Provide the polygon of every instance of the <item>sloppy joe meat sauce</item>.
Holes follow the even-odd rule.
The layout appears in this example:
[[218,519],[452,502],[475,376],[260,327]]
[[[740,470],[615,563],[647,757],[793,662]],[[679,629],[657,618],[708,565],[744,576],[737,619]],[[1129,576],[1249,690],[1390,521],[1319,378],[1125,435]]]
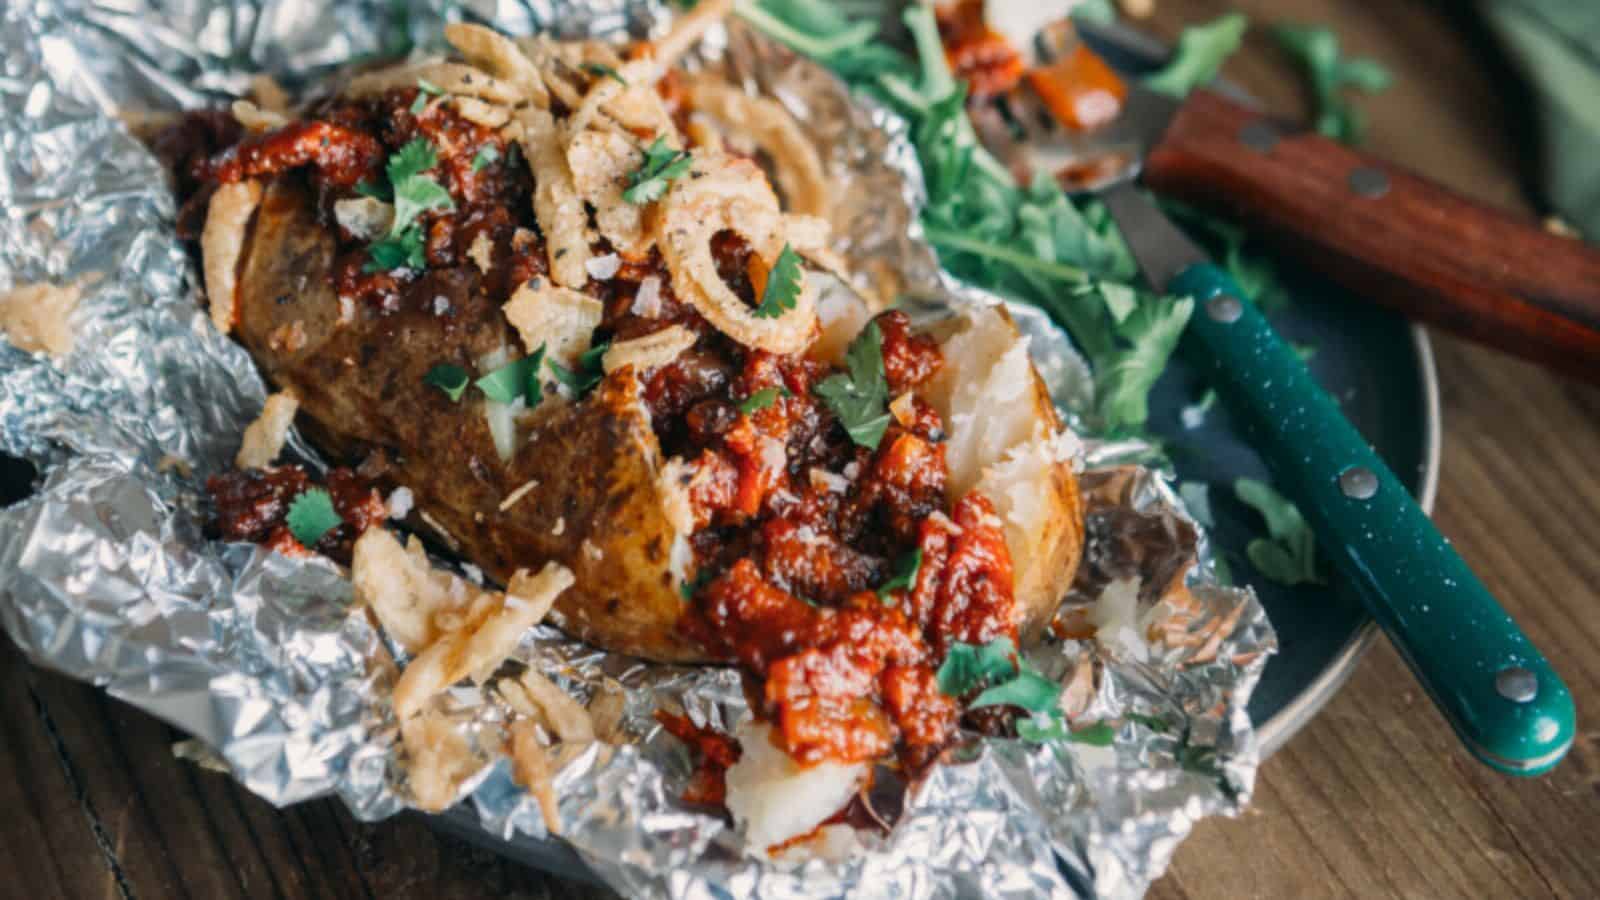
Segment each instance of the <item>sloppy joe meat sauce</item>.
[[[624,259],[615,277],[585,287],[606,309],[594,342],[635,338],[678,323],[700,335],[695,346],[648,376],[643,393],[665,456],[689,461],[696,577],[682,628],[712,654],[740,665],[751,677],[752,698],[785,750],[800,763],[861,761],[895,754],[908,768],[926,765],[952,737],[960,706],[937,689],[935,672],[952,642],[980,643],[1017,633],[1011,566],[1000,523],[984,496],[950,497],[941,416],[921,400],[902,401],[876,450],[856,445],[813,389],[838,368],[805,356],[779,356],[742,347],[718,332],[672,293],[669,274],[655,252],[642,259]],[[545,246],[532,213],[532,178],[514,146],[435,99],[413,114],[417,91],[405,88],[367,99],[326,101],[310,110],[308,119],[201,154],[170,153],[194,205],[217,183],[295,173],[313,188],[324,224],[339,236],[335,282],[341,301],[371,304],[382,311],[425,307],[434,292],[426,283],[453,270],[470,270],[478,289],[499,300],[547,269]],[[357,185],[382,185],[387,158],[418,135],[429,139],[439,163],[427,172],[450,192],[455,209],[421,213],[428,270],[368,271],[368,243],[336,225],[334,203],[357,196]],[[211,484],[220,536],[284,546],[286,506],[308,483],[297,468],[222,475]],[[890,311],[875,318],[891,398],[913,391],[943,365],[936,343],[913,333],[904,314]],[[346,523],[313,549],[345,554],[358,531],[382,518],[375,491],[359,499],[336,470],[328,486]],[[741,238],[729,231],[715,237],[713,251],[723,277],[747,302],[756,303],[767,274]],[[720,772],[736,758],[737,747],[669,721],[668,728],[696,748],[707,765],[696,796],[720,799]],[[910,588],[877,592],[914,550],[922,561]],[[768,389],[777,393],[768,405],[746,409],[740,406]],[[486,238],[490,265],[482,269],[470,250]],[[495,161],[473,166],[485,146],[495,147]],[[641,303],[641,289],[653,279],[654,302]],[[190,131],[212,137],[219,127],[212,123]]]

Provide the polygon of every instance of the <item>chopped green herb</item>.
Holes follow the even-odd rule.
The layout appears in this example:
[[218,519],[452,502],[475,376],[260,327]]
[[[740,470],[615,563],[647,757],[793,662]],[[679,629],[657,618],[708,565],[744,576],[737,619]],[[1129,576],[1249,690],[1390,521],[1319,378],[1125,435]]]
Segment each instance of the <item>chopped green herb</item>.
[[425,176],[415,175],[394,184],[395,202],[395,219],[390,231],[391,235],[402,233],[410,227],[422,212],[432,210],[450,210],[454,208],[454,203],[447,190],[435,180]]
[[918,547],[898,558],[890,578],[876,590],[880,601],[888,602],[892,599],[889,595],[892,590],[911,590],[915,585],[923,558],[922,548]]
[[437,164],[437,154],[431,143],[425,138],[419,137],[409,142],[389,158],[386,165],[386,174],[391,184],[397,184],[411,177],[418,175]]
[[1239,46],[1248,25],[1247,17],[1239,13],[1229,13],[1210,22],[1185,29],[1180,37],[1175,51],[1168,62],[1161,70],[1146,78],[1145,83],[1150,89],[1176,97],[1182,97],[1211,80],[1221,68],[1223,63]]
[[312,488],[302,493],[290,504],[286,517],[286,523],[293,537],[305,547],[312,548],[329,532],[344,522],[334,507],[331,497],[324,488]]
[[610,344],[606,342],[592,347],[579,356],[574,369],[569,369],[552,360],[548,364],[558,381],[567,386],[576,397],[582,397],[600,383],[604,376],[602,359]]
[[468,371],[461,366],[445,363],[434,366],[424,377],[424,383],[437,388],[446,394],[452,402],[458,402],[468,385],[470,377]]
[[709,568],[699,569],[691,581],[684,582],[679,585],[679,592],[684,601],[692,601],[697,593],[714,579]]
[[786,243],[770,271],[760,300],[754,310],[756,316],[762,318],[776,318],[794,308],[801,288],[801,263],[799,255]]
[[1255,538],[1246,547],[1246,554],[1253,566],[1266,578],[1287,585],[1324,582],[1317,572],[1314,537],[1309,526],[1295,505],[1264,483],[1253,479],[1241,478],[1234,483],[1235,494],[1238,499],[1261,514],[1266,522],[1269,538]]
[[472,163],[472,171],[478,172],[497,161],[500,157],[500,151],[492,144],[484,144],[474,156]]
[[1355,88],[1370,94],[1381,92],[1389,87],[1392,79],[1388,71],[1375,60],[1364,58],[1342,59],[1339,38],[1333,31],[1325,27],[1285,24],[1274,28],[1273,33],[1279,44],[1303,66],[1311,82],[1317,108],[1316,129],[1324,135],[1350,145],[1360,144],[1364,136],[1364,121],[1358,109],[1352,105],[1344,93],[1344,88]]
[[890,414],[887,409],[888,388],[882,356],[882,335],[876,323],[872,322],[854,339],[847,352],[848,374],[836,373],[814,387],[814,392],[825,401],[855,443],[876,450],[890,421]]
[[990,681],[1011,677],[1018,671],[1016,647],[1010,638],[1002,636],[982,646],[956,642],[951,645],[943,662],[935,674],[940,693],[953,697],[960,697]]
[[614,67],[595,62],[586,62],[581,64],[579,68],[584,72],[596,78],[610,78],[624,86],[628,85],[627,81]]
[[629,174],[626,180],[627,186],[623,193],[624,200],[629,203],[639,205],[657,200],[665,193],[670,182],[688,173],[692,163],[690,155],[685,150],[676,150],[668,146],[664,137],[659,137],[645,152],[645,158],[639,169]]
[[[757,391],[741,402],[738,407],[740,412],[745,415],[750,415],[775,403],[780,395],[780,389],[775,387],[768,387]],[[788,395],[787,390],[783,388],[783,395]]]
[[392,194],[386,184],[363,180],[356,185],[354,189],[358,195],[369,197],[387,202],[392,199]]
[[1142,725],[1152,731],[1159,733],[1165,733],[1171,728],[1165,717],[1130,712],[1124,714],[1123,719]]
[[393,270],[399,268],[423,269],[427,264],[424,252],[424,237],[420,228],[413,227],[397,235],[391,235],[375,242],[368,247],[369,260],[362,268],[367,273]]
[[1014,678],[987,688],[970,705],[971,709],[989,706],[1016,706],[1033,713],[1045,713],[1054,709],[1061,691],[1061,686],[1029,667],[1024,665]]
[[[395,207],[395,215],[388,234],[368,247],[369,260],[362,268],[368,272],[387,271],[402,268],[425,269],[424,236],[415,219],[424,211],[454,209],[454,203],[448,192],[435,180],[421,173],[437,164],[437,153],[425,138],[416,138],[405,145],[388,159],[386,170]],[[358,186],[357,191],[369,196],[381,197],[375,185],[365,190]]]
[[441,96],[445,94],[445,90],[427,79],[418,77],[417,84],[420,92],[430,95],[437,96]]
[[521,398],[529,409],[536,407],[543,398],[543,387],[538,375],[545,356],[545,347],[542,343],[533,354],[513,361],[479,378],[474,384],[489,400],[500,403],[512,403]]

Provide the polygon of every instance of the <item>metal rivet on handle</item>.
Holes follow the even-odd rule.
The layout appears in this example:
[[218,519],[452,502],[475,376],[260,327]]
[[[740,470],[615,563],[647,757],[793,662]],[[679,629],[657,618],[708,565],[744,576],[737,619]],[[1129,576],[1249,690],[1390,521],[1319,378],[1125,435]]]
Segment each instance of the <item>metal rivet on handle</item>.
[[1528,669],[1513,665],[1496,673],[1495,684],[1497,692],[1506,699],[1516,703],[1526,703],[1531,701],[1537,696],[1538,686],[1537,677]]
[[1207,314],[1215,321],[1226,324],[1231,323],[1239,319],[1243,311],[1242,302],[1237,298],[1227,294],[1218,294],[1209,300],[1206,305]]
[[1241,143],[1253,150],[1263,153],[1270,152],[1278,143],[1280,136],[1276,128],[1266,121],[1259,120],[1250,123],[1240,130],[1238,137]]
[[1347,180],[1350,189],[1356,194],[1363,197],[1374,198],[1380,197],[1388,192],[1390,185],[1388,176],[1382,170],[1366,167],[1360,167],[1351,171]]
[[1339,485],[1342,493],[1348,498],[1362,500],[1368,499],[1374,496],[1377,492],[1379,485],[1378,479],[1372,470],[1361,466],[1353,466],[1342,473],[1339,478]]

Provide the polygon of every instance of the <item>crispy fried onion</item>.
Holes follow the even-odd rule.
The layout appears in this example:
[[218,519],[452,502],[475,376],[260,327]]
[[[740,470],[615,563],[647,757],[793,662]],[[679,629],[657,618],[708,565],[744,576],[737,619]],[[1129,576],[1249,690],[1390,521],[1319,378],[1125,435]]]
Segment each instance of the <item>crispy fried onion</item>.
[[571,289],[555,286],[540,278],[536,278],[520,286],[503,308],[506,318],[518,331],[526,351],[531,354],[543,345],[549,358],[569,366],[590,346],[591,335],[602,319],[604,307],[600,301]]
[[458,96],[451,98],[451,104],[462,118],[484,127],[497,129],[507,124],[511,118],[512,110],[506,106],[491,104],[473,97]]
[[539,806],[546,829],[550,834],[560,834],[562,830],[557,797],[554,790],[552,764],[540,738],[538,725],[533,720],[519,719],[509,726],[511,755],[513,763],[513,779],[532,794]]
[[537,722],[564,742],[577,743],[592,741],[596,738],[594,726],[589,713],[577,700],[545,676],[532,669],[527,669],[517,678],[504,678],[495,683],[497,689],[508,705],[523,715]]
[[77,341],[69,317],[81,297],[81,289],[78,285],[58,286],[46,282],[19,286],[0,294],[0,331],[18,348],[27,352],[46,352],[53,356],[65,356],[71,352]]
[[582,288],[588,281],[586,266],[592,254],[588,229],[588,216],[583,199],[578,193],[561,146],[561,136],[550,114],[542,110],[522,110],[512,126],[512,135],[520,144],[535,181],[534,206],[535,216],[546,239],[551,274],[557,284],[574,289]]
[[393,689],[392,702],[397,715],[402,721],[420,711],[429,699],[466,677],[481,682],[509,658],[525,633],[545,617],[557,596],[573,584],[575,578],[570,570],[552,561],[535,576],[521,569],[512,576],[505,593],[482,593],[446,631],[407,665]]
[[382,528],[368,528],[354,544],[351,570],[355,600],[373,611],[384,631],[410,653],[419,653],[438,639],[442,632],[438,617],[467,605],[475,589],[464,580],[446,571],[434,569],[417,537],[412,535],[404,549],[392,533]]
[[740,234],[766,266],[774,265],[785,244],[785,222],[773,192],[755,163],[717,152],[696,150],[692,176],[675,180],[660,206],[658,233],[662,255],[671,273],[673,293],[690,303],[719,330],[746,346],[781,354],[801,352],[809,344],[816,327],[814,289],[802,273],[801,288],[794,307],[773,318],[759,317],[719,276],[711,245],[715,235],[727,229]]
[[232,115],[248,132],[259,133],[274,130],[287,124],[288,120],[282,113],[262,108],[247,100],[235,100],[231,106]]
[[630,131],[641,130],[667,137],[670,143],[678,145],[677,130],[654,88],[663,71],[656,62],[647,59],[630,61],[617,68],[620,80],[607,77],[596,78],[567,123],[568,134],[576,136],[609,117]]
[[246,238],[247,226],[260,200],[262,186],[252,179],[221,185],[211,197],[201,239],[201,249],[206,290],[213,322],[218,330],[226,334],[231,330],[237,319],[236,289],[238,264]]
[[406,769],[407,781],[414,804],[422,810],[432,812],[442,811],[454,803],[461,786],[480,766],[480,761],[473,752],[467,739],[447,715],[430,710],[401,721],[401,736],[407,759]]
[[478,25],[462,23],[453,23],[445,27],[445,39],[459,51],[466,60],[517,89],[526,100],[541,108],[549,108],[550,95],[536,66],[517,46],[511,39],[491,29]]
[[261,413],[245,430],[240,448],[236,456],[235,464],[238,469],[266,468],[277,458],[283,447],[298,407],[298,398],[291,389],[268,395]]
[[734,128],[750,136],[773,161],[776,177],[790,211],[826,218],[831,210],[832,199],[821,157],[794,118],[780,102],[772,98],[752,96],[722,79],[702,76],[687,81],[686,88],[691,107],[709,116],[724,128]]
[[639,261],[647,255],[652,243],[644,228],[643,207],[624,201],[623,196],[626,177],[643,163],[643,155],[630,139],[614,132],[589,130],[575,135],[567,146],[566,157],[577,193],[594,208],[596,228],[620,255]]
[[674,325],[640,337],[613,344],[602,357],[603,370],[608,374],[625,366],[632,366],[636,373],[642,374],[670,363],[697,342],[697,334],[680,325]]
[[515,105],[523,99],[523,93],[517,86],[495,77],[472,65],[445,61],[436,58],[409,65],[388,68],[358,76],[349,83],[342,93],[351,98],[380,94],[392,89],[415,88],[420,80],[425,80],[441,89],[445,94],[469,96],[494,104]]
[[376,198],[363,196],[337,200],[334,209],[336,223],[358,239],[369,241],[377,239],[388,232],[394,220],[394,206]]
[[654,43],[651,48],[655,61],[664,69],[671,66],[692,46],[697,43],[709,28],[726,17],[733,10],[734,0],[701,0],[686,14],[676,19],[668,33]]

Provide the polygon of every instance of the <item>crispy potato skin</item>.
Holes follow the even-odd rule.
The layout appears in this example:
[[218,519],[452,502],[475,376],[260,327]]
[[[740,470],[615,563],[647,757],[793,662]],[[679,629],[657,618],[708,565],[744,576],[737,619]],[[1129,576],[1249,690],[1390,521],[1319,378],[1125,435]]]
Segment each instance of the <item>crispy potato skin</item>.
[[[388,477],[413,489],[418,505],[449,534],[443,542],[503,584],[515,570],[557,561],[574,570],[577,584],[558,598],[551,619],[574,636],[614,651],[665,662],[709,662],[705,652],[681,635],[677,624],[687,608],[668,564],[677,532],[667,520],[656,479],[664,463],[631,373],[607,379],[593,401],[575,405],[547,399],[514,459],[503,466],[496,453],[480,402],[470,390],[458,404],[423,381],[430,368],[449,361],[476,372],[476,359],[519,340],[496,304],[483,295],[473,267],[430,272],[436,294],[451,303],[449,314],[407,308],[387,314],[361,307],[344,323],[329,274],[334,266],[332,235],[316,221],[308,193],[297,179],[286,176],[267,186],[240,266],[236,336],[276,387],[293,389],[301,399],[300,425],[320,448],[353,463],[380,449],[394,461]],[[1075,575],[1084,540],[1084,510],[1075,475],[1063,464],[1054,467],[1048,489],[1054,498],[1034,559],[1016,569],[1016,594],[1024,639],[1040,636]],[[1053,425],[1060,424],[1045,386],[1035,373],[1034,407]],[[499,504],[530,480],[537,485],[505,511]],[[293,330],[305,339],[284,339]]]
[[[450,361],[474,371],[476,358],[517,341],[496,304],[482,295],[474,268],[429,273],[452,308],[445,316],[408,308],[386,315],[358,308],[352,321],[339,323],[340,305],[328,275],[333,265],[333,237],[316,221],[306,191],[294,178],[282,178],[267,189],[239,275],[237,339],[248,349],[269,380],[301,396],[301,423],[321,448],[353,461],[381,448],[393,459],[392,479],[413,489],[417,502],[450,536],[444,541],[503,584],[515,570],[557,560],[573,570],[578,584],[558,598],[551,618],[575,636],[616,651],[662,661],[696,661],[705,655],[679,634],[676,624],[685,607],[668,566],[675,532],[665,518],[655,482],[661,458],[632,377],[610,378],[594,403],[542,405],[539,422],[508,466],[501,463],[474,392],[455,403],[422,380],[433,366]],[[531,479],[538,485],[504,512],[500,503]],[[297,323],[305,342],[283,338]]]

